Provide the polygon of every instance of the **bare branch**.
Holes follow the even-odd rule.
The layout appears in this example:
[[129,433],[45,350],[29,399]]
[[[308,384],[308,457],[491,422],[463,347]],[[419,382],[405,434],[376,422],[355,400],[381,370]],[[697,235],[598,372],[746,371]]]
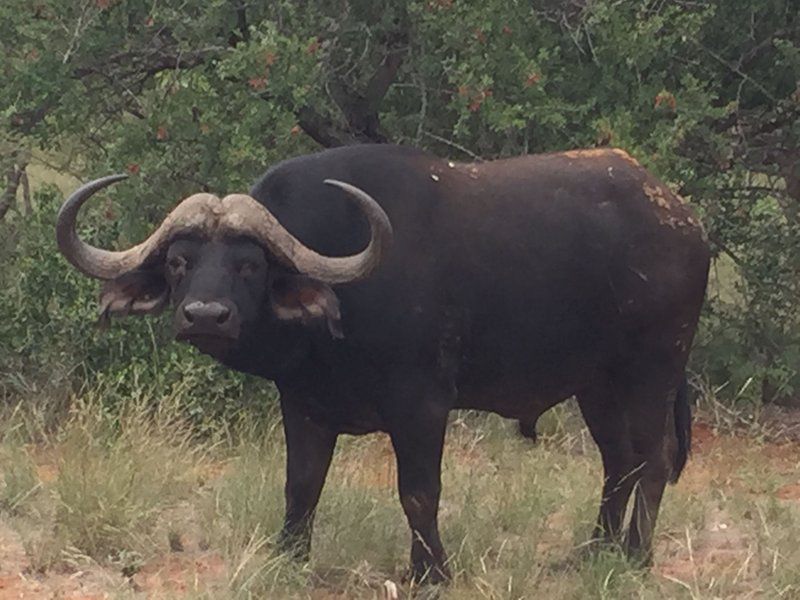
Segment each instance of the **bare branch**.
[[[23,178],[27,164],[28,159],[25,153],[19,152],[6,172],[6,187],[2,195],[0,195],[0,220],[3,219],[15,202],[20,183]],[[27,183],[22,185],[27,187]]]
[[714,51],[697,42],[696,41],[697,46],[718,62],[753,85],[767,98],[774,103],[779,102],[764,86],[742,70],[739,66],[730,63]]
[[415,143],[419,146],[424,132],[424,125],[427,117],[428,99],[428,91],[425,85],[424,79],[420,78],[419,81],[419,86],[421,98],[420,101],[420,107],[419,120],[415,137]]
[[462,145],[457,143],[454,141],[440,136],[427,131],[422,131],[423,134],[435,140],[445,144],[458,150],[469,156],[475,160],[481,162],[485,160],[484,158],[478,155]]
[[30,190],[29,179],[26,170],[22,170],[20,182],[22,188],[24,212],[25,216],[31,216],[33,212]]
[[83,4],[69,44],[62,60],[62,64],[67,64],[78,47],[85,32],[99,11],[89,15],[91,9],[92,1],[86,0]]

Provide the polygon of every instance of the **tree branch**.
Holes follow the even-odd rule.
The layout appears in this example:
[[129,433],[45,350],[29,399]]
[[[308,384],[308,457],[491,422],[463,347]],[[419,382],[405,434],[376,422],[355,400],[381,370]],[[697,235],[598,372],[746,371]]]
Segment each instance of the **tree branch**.
[[334,124],[328,119],[319,114],[315,109],[309,106],[303,106],[297,113],[298,124],[306,134],[323,147],[328,148],[357,143],[355,138],[349,135]]
[[379,107],[383,99],[395,80],[402,64],[407,43],[406,34],[399,32],[390,35],[387,41],[388,48],[380,64],[361,93],[348,92],[343,86],[337,86],[334,95],[346,120],[346,125],[340,125],[323,116],[311,106],[304,106],[297,111],[298,124],[311,138],[324,147],[332,147],[362,142],[385,143],[389,141],[386,135],[380,131]]
[[773,103],[777,103],[777,99],[770,92],[767,88],[742,70],[739,65],[735,65],[730,63],[717,53],[699,42],[694,42],[698,47],[722,65],[726,67],[734,73],[738,75],[743,79],[747,81],[757,88],[761,93]]
[[[199,66],[218,53],[223,48],[212,46],[191,52],[172,54],[165,54],[160,51],[137,54],[129,51],[119,53],[105,59],[101,65],[86,65],[73,69],[71,78],[81,80],[93,76],[103,77],[113,85],[121,87],[128,96],[135,98],[149,79],[164,71],[179,69],[189,69]],[[10,119],[12,128],[25,134],[30,133],[36,125],[42,121],[53,108],[58,105],[56,101],[49,100],[35,109],[15,114]],[[144,118],[144,114],[137,107],[125,106],[121,110],[126,110],[138,118]],[[115,72],[108,69],[123,65],[138,65],[125,71]],[[129,86],[124,81],[129,79],[135,79]]]
[[433,139],[456,149],[462,152],[478,162],[483,162],[485,159],[462,145],[452,140],[440,136],[428,131],[424,130],[421,133]]
[[33,210],[31,199],[29,180],[26,170],[23,169],[21,175],[20,182],[22,189],[24,213],[26,217],[32,216]]
[[3,193],[0,197],[0,220],[2,220],[14,204],[20,184],[24,178],[23,190],[27,189],[27,179],[25,176],[28,160],[27,154],[20,151],[16,155],[6,173],[6,187]]

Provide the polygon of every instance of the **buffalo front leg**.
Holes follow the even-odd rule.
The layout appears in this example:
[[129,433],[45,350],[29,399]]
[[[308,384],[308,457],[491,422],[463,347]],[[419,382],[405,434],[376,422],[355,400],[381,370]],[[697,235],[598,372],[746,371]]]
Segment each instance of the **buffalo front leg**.
[[315,423],[297,411],[289,399],[281,398],[281,405],[287,453],[285,493],[285,518],[279,541],[280,549],[303,561],[309,558],[314,515],[331,460],[337,437],[336,433]]
[[416,405],[415,409],[392,420],[390,435],[396,456],[400,500],[412,533],[411,557],[412,577],[417,582],[425,581],[437,583],[450,579],[450,575],[446,565],[447,557],[439,537],[437,517],[441,488],[440,478],[442,453],[447,419],[447,410],[438,406],[420,407]]

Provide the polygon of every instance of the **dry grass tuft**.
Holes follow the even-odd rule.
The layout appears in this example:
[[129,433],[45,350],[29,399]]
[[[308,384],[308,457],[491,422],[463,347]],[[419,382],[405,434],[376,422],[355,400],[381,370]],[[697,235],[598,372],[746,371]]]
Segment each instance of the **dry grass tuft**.
[[193,442],[191,430],[180,418],[170,398],[154,408],[143,402],[133,402],[115,416],[102,409],[99,394],[76,402],[65,424],[39,451],[40,458],[48,461],[36,467],[22,446],[17,446],[15,453],[3,457],[3,506],[10,511],[34,495],[38,496],[28,507],[30,520],[39,523],[37,527],[22,527],[21,535],[34,569],[45,570],[57,564],[103,561],[113,564],[124,574],[133,573],[151,550],[151,533],[160,513],[181,499],[193,494],[206,457],[206,449]]

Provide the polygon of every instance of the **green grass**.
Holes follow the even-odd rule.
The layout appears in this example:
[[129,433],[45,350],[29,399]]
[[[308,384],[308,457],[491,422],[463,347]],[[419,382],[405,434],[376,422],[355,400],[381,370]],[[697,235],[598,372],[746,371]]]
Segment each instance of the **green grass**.
[[300,566],[274,551],[283,508],[284,449],[279,418],[196,440],[180,416],[177,399],[165,399],[157,410],[138,400],[114,416],[100,408],[99,391],[75,402],[67,420],[43,442],[31,443],[19,417],[6,419],[0,447],[0,523],[17,533],[26,554],[21,560],[44,581],[68,573],[101,572],[113,597],[133,596],[155,584],[144,575],[186,578],[181,593],[168,589],[151,597],[242,598],[383,598],[386,581],[398,587],[401,597],[454,599],[581,598],[791,598],[800,595],[800,551],[793,537],[800,524],[800,501],[777,499],[787,484],[795,483],[800,450],[729,436],[702,441],[680,485],[668,488],[657,534],[655,568],[650,571],[635,570],[616,551],[590,556],[583,549],[595,517],[601,475],[598,455],[572,407],[560,407],[544,421],[537,446],[516,436],[514,424],[493,416],[470,413],[454,416],[446,448],[440,523],[455,580],[448,587],[412,589],[404,580],[410,538],[394,487],[395,467],[386,436],[341,439],[320,504],[310,564]]

